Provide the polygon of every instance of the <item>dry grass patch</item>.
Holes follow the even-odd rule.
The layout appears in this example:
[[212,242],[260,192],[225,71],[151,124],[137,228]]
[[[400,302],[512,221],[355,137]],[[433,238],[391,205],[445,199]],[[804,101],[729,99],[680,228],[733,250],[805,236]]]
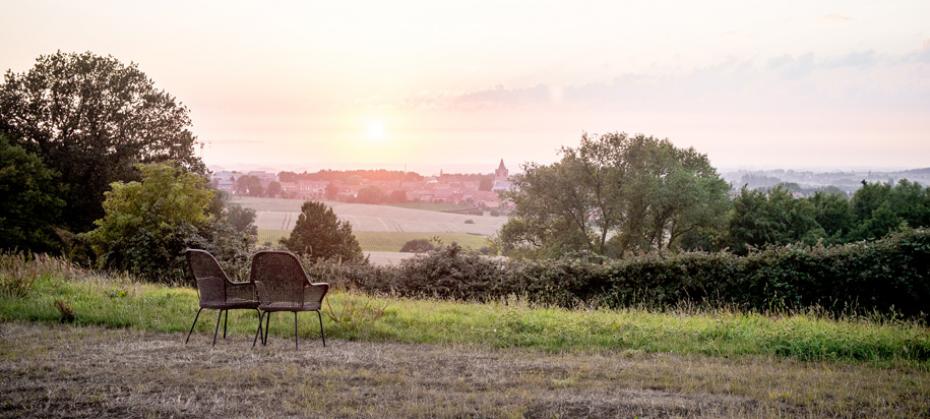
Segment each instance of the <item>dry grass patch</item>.
[[183,346],[183,334],[167,334],[124,330],[18,323],[1,323],[0,336],[0,417],[70,416],[74,417],[227,416],[394,417],[497,417],[764,416],[886,416],[911,417],[927,415],[930,397],[930,374],[923,368],[881,368],[862,364],[812,363],[765,357],[720,358],[632,352],[551,354],[522,349],[496,350],[471,346],[352,342],[335,340],[325,349],[316,341],[305,341],[300,351],[294,351],[290,340],[271,336],[268,347],[251,350],[251,336],[234,335],[211,350],[206,335],[194,336],[190,345]]

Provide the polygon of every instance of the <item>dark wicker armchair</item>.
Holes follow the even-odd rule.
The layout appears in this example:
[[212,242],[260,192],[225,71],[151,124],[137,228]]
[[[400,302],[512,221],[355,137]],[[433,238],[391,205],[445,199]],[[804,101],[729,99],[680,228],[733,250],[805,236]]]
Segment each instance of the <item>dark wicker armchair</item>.
[[[330,285],[326,283],[311,283],[296,256],[292,253],[284,251],[259,251],[252,257],[251,277],[256,286],[260,303],[258,307],[265,321],[264,334],[261,344],[266,345],[270,319],[272,312],[288,311],[294,313],[294,324],[295,348],[299,349],[298,336],[298,318],[297,313],[303,311],[316,311],[319,319],[321,340],[325,348],[325,336],[321,312],[321,305]],[[258,333],[262,332],[259,325]]]
[[[212,309],[219,310],[213,338],[213,346],[216,342],[220,319],[225,311],[226,316],[223,322],[223,338],[226,339],[229,310],[240,309],[258,310],[259,303],[256,295],[254,283],[235,283],[230,280],[212,254],[204,250],[186,249],[185,254],[188,263],[189,273],[196,282],[199,296],[199,309],[184,344],[189,341],[190,336],[203,309]],[[259,328],[261,328],[261,316],[259,316]],[[261,333],[257,331],[256,338]]]

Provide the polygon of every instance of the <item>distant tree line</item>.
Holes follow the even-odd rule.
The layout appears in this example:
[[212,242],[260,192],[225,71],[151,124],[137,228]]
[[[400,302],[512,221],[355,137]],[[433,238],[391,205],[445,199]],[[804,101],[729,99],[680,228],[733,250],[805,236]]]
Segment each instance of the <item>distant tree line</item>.
[[930,189],[904,179],[896,185],[866,182],[851,198],[840,192],[820,191],[808,197],[795,197],[790,185],[779,185],[765,191],[742,188],[731,197],[729,185],[720,177],[704,155],[693,150],[674,147],[669,141],[646,136],[613,133],[599,136],[583,136],[577,148],[563,148],[561,161],[546,165],[528,164],[522,174],[514,177],[515,190],[507,194],[515,206],[514,216],[504,225],[497,238],[498,250],[510,256],[553,258],[574,254],[589,254],[618,258],[647,252],[712,251],[728,249],[738,254],[744,254],[755,248],[793,243],[839,244],[863,240],[873,240],[907,228],[930,227]]

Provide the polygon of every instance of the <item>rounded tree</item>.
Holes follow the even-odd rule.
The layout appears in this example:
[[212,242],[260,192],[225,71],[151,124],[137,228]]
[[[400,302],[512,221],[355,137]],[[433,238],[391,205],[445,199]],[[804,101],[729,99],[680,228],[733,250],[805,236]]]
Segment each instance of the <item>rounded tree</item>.
[[101,56],[90,53],[57,53],[39,57],[31,69],[23,73],[7,72],[0,88],[0,132],[7,132],[15,143],[39,155],[48,166],[61,174],[61,181],[67,186],[66,209],[62,214],[64,224],[75,231],[85,231],[93,227],[93,221],[105,215],[101,204],[111,182],[138,180],[142,175],[135,169],[137,163],[176,161],[185,169],[203,173],[206,169],[194,151],[195,137],[189,129],[191,122],[188,109],[168,93],[160,89],[133,62],[127,65],[110,56]]
[[351,225],[347,222],[339,220],[331,208],[320,202],[308,201],[303,203],[300,215],[289,237],[281,240],[282,245],[295,253],[309,257],[315,260],[322,259],[339,259],[343,261],[360,261],[363,257],[360,246],[352,231]]

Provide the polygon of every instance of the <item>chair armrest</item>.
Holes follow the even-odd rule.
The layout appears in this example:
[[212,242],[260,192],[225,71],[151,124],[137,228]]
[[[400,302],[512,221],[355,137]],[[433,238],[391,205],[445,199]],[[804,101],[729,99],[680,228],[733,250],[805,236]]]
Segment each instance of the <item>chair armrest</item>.
[[304,287],[304,302],[308,302],[321,303],[323,299],[327,293],[330,287],[329,283],[307,283]]
[[226,295],[227,299],[236,298],[255,301],[257,298],[256,289],[254,284],[249,282],[245,283],[239,283],[227,282],[226,289]]

